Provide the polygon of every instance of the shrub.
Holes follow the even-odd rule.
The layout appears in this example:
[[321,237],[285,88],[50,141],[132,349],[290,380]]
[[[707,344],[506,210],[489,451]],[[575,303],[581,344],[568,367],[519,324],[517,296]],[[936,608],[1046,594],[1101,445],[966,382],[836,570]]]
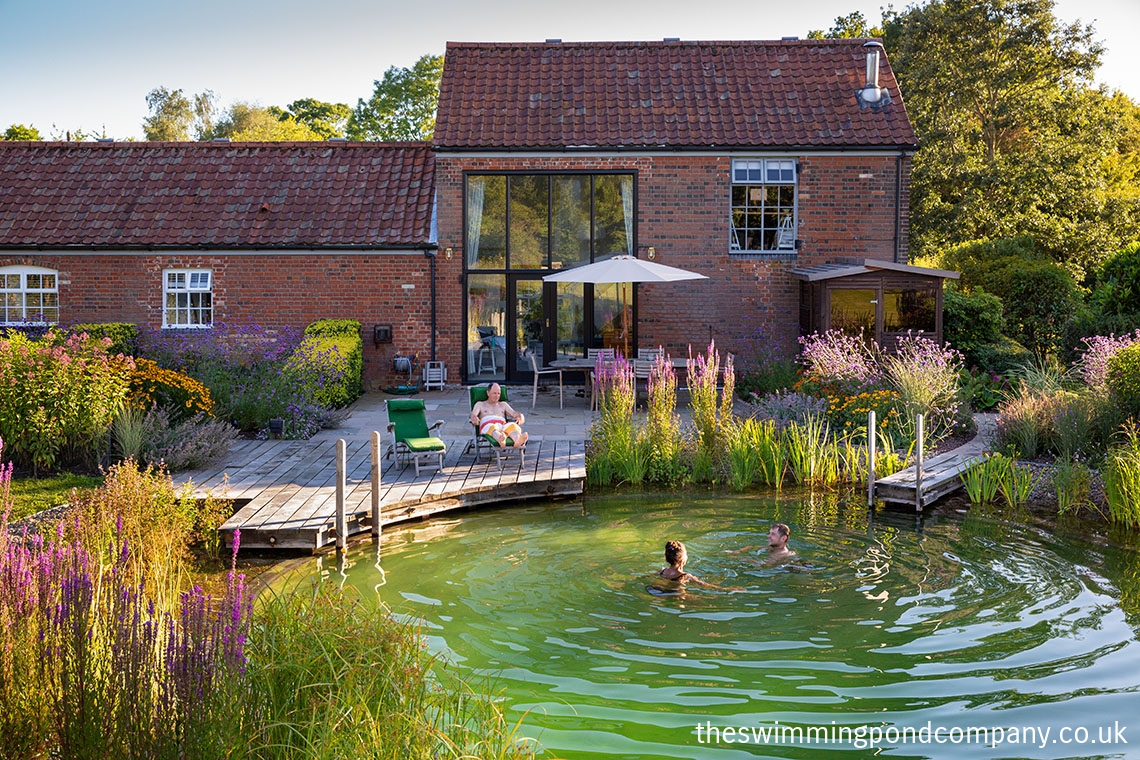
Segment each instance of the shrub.
[[1063,327],[1074,314],[1079,300],[1076,285],[1071,275],[1060,265],[1049,262],[1031,262],[1015,268],[1009,274],[1007,291],[1002,294],[1008,327],[1012,336],[1034,353],[1043,354],[1054,351],[1059,347]]
[[979,346],[974,353],[978,366],[982,369],[1002,375],[1006,375],[1033,360],[1033,354],[1019,343],[1004,336],[998,343]]
[[979,287],[968,292],[955,288],[947,288],[944,293],[944,335],[946,342],[961,352],[969,365],[980,365],[978,351],[985,346],[1000,343],[1005,322],[1003,300]]
[[0,340],[0,437],[6,441],[12,460],[40,469],[50,469],[63,464],[93,463],[115,416],[127,396],[132,361],[127,357],[107,354],[108,340],[72,335],[58,343],[55,334],[50,333],[42,340],[34,341],[16,333]]
[[1108,361],[1106,384],[1112,397],[1125,414],[1140,418],[1140,342],[1136,342],[1117,351]]
[[85,333],[92,338],[101,339],[105,338],[111,340],[106,350],[111,354],[123,354],[129,356],[136,356],[138,352],[139,329],[136,325],[128,323],[91,323],[73,325],[67,328],[67,334],[78,335]]
[[924,432],[928,443],[934,443],[956,431],[964,424],[969,410],[963,410],[960,398],[959,377],[962,362],[961,355],[953,349],[941,347],[935,342],[923,336],[909,334],[898,341],[896,353],[884,355],[882,360],[887,380],[897,393],[904,418],[901,422],[905,430],[912,432],[915,414],[924,414]]
[[1131,244],[1114,254],[1105,261],[1098,274],[1098,285],[1094,293],[1094,300],[1101,314],[1120,315],[1131,315],[1140,314],[1140,241]]
[[862,335],[854,336],[839,330],[829,330],[821,335],[816,333],[799,338],[803,349],[798,360],[804,365],[807,379],[819,382],[852,382],[863,384],[874,380],[880,375],[872,348]]
[[773,422],[779,432],[792,423],[802,424],[810,416],[820,416],[828,411],[828,399],[793,391],[771,393],[755,401],[753,416],[759,420]]
[[362,384],[362,344],[359,335],[309,335],[303,340],[285,364],[285,370],[305,396],[316,404],[337,408],[346,406],[360,395]]
[[165,409],[153,406],[143,417],[139,425],[143,432],[143,441],[140,460],[150,464],[164,466],[167,470],[174,472],[199,468],[227,453],[238,436],[237,431],[227,422],[209,417],[201,413],[180,422],[172,424]]
[[1081,351],[1079,360],[1074,364],[1074,369],[1090,391],[1099,396],[1106,396],[1108,392],[1108,369],[1109,361],[1119,350],[1140,342],[1140,328],[1133,334],[1118,337],[1112,334],[1107,336],[1097,335],[1081,339],[1086,347]]
[[167,410],[176,422],[196,414],[211,414],[214,407],[209,388],[183,372],[166,369],[149,359],[137,358],[131,375],[128,403],[137,408],[144,410],[157,405]]
[[1009,385],[1001,375],[986,370],[973,369],[960,371],[960,384],[962,397],[968,401],[972,409],[979,411],[987,411],[995,408],[1009,391]]
[[737,379],[737,391],[741,398],[751,401],[760,396],[785,390],[792,387],[799,378],[799,370],[793,359],[776,359],[745,372]]

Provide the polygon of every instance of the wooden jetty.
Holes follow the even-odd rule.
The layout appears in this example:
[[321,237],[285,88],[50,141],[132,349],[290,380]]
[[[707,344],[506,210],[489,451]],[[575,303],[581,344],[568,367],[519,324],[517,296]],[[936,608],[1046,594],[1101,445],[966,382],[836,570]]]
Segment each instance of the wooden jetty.
[[[336,440],[308,441],[240,441],[231,451],[226,464],[214,468],[179,474],[176,483],[191,482],[194,495],[201,497],[208,492],[234,500],[241,507],[220,529],[227,537],[240,528],[242,547],[307,549],[316,550],[335,542],[336,482]],[[382,459],[380,497],[380,526],[479,505],[525,499],[574,496],[583,493],[585,478],[585,442],[578,440],[532,438],[527,447],[525,467],[516,456],[504,458],[501,471],[493,459],[476,461],[474,453],[463,453],[468,439],[449,441],[443,469],[437,472],[427,467],[416,478],[412,465],[388,456]],[[365,440],[348,441],[345,495],[348,536],[371,529],[371,441]]]
[[978,435],[973,440],[953,450],[930,458],[923,463],[921,478],[921,494],[919,494],[918,471],[914,465],[874,482],[874,498],[887,502],[914,505],[917,511],[962,487],[960,475],[984,456],[985,446],[984,435]]

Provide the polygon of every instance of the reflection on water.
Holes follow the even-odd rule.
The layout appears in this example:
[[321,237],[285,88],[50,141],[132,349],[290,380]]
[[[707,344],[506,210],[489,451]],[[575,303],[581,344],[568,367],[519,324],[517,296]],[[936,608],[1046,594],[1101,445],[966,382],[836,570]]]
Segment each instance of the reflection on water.
[[[967,520],[878,512],[833,496],[761,498],[669,495],[595,497],[583,503],[504,509],[386,531],[381,562],[368,546],[351,555],[342,580],[421,624],[431,647],[446,652],[461,670],[495,676],[504,691],[509,716],[556,755],[575,758],[630,757],[820,757],[818,742],[709,744],[707,727],[867,727],[904,729],[1030,726],[1086,728],[1094,740],[1101,726],[1129,725],[1140,702],[1140,654],[1135,625],[1121,608],[1121,580],[1134,599],[1138,564],[1134,552],[1090,547],[977,515]],[[910,757],[1128,757],[1130,744],[1076,750],[1070,743],[997,745],[990,743],[907,744],[890,753]],[[665,539],[683,540],[690,556],[686,570],[727,590],[662,586],[657,576]],[[771,521],[789,523],[796,562],[765,567],[763,551],[739,553],[741,546],[764,546]],[[825,750],[861,752],[849,741]],[[1140,744],[1140,720],[1130,736]]]

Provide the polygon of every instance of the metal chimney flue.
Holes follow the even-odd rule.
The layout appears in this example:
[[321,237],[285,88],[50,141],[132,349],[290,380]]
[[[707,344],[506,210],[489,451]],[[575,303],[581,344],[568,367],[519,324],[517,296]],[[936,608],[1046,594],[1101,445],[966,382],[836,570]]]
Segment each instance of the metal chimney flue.
[[879,85],[879,75],[880,59],[883,47],[878,41],[869,41],[863,45],[866,55],[865,82],[864,87],[855,93],[857,102],[862,110],[869,108],[874,111],[880,111],[892,102],[889,91]]

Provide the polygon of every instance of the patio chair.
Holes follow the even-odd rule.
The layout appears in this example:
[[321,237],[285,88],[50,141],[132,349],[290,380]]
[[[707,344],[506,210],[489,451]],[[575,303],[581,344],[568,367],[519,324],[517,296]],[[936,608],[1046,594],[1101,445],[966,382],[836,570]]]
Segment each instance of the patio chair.
[[560,408],[564,408],[563,393],[563,377],[561,369],[553,368],[549,368],[539,369],[535,352],[529,350],[527,354],[532,368],[533,376],[532,410],[536,403],[539,379],[540,375],[552,375],[557,374],[558,378],[560,401]]
[[664,353],[664,349],[661,346],[656,348],[638,348],[637,353],[637,359],[653,361]]
[[443,470],[443,461],[446,450],[446,445],[443,440],[432,435],[432,431],[442,427],[444,420],[438,420],[429,427],[427,423],[425,405],[423,399],[391,399],[385,401],[389,422],[387,427],[392,439],[387,455],[396,457],[398,462],[401,456],[412,458],[417,478],[420,471],[420,460],[436,458],[438,470]]
[[644,389],[644,396],[648,401],[648,389],[651,372],[653,365],[653,361],[648,359],[635,359],[632,363],[632,367],[634,379],[635,404],[642,396],[642,392]]
[[[478,425],[472,424],[472,440],[468,442],[464,450],[465,455],[474,448],[476,461],[480,458],[481,451],[485,449],[489,457],[493,452],[498,466],[502,470],[502,456],[516,452],[520,455],[520,466],[525,466],[525,460],[526,444],[518,448],[513,448],[513,438],[507,437],[507,447],[501,447],[495,439],[489,435],[480,435]],[[473,408],[476,403],[487,400],[488,385],[479,385],[469,387],[470,408]],[[501,400],[508,401],[508,391],[506,387],[501,386]]]

